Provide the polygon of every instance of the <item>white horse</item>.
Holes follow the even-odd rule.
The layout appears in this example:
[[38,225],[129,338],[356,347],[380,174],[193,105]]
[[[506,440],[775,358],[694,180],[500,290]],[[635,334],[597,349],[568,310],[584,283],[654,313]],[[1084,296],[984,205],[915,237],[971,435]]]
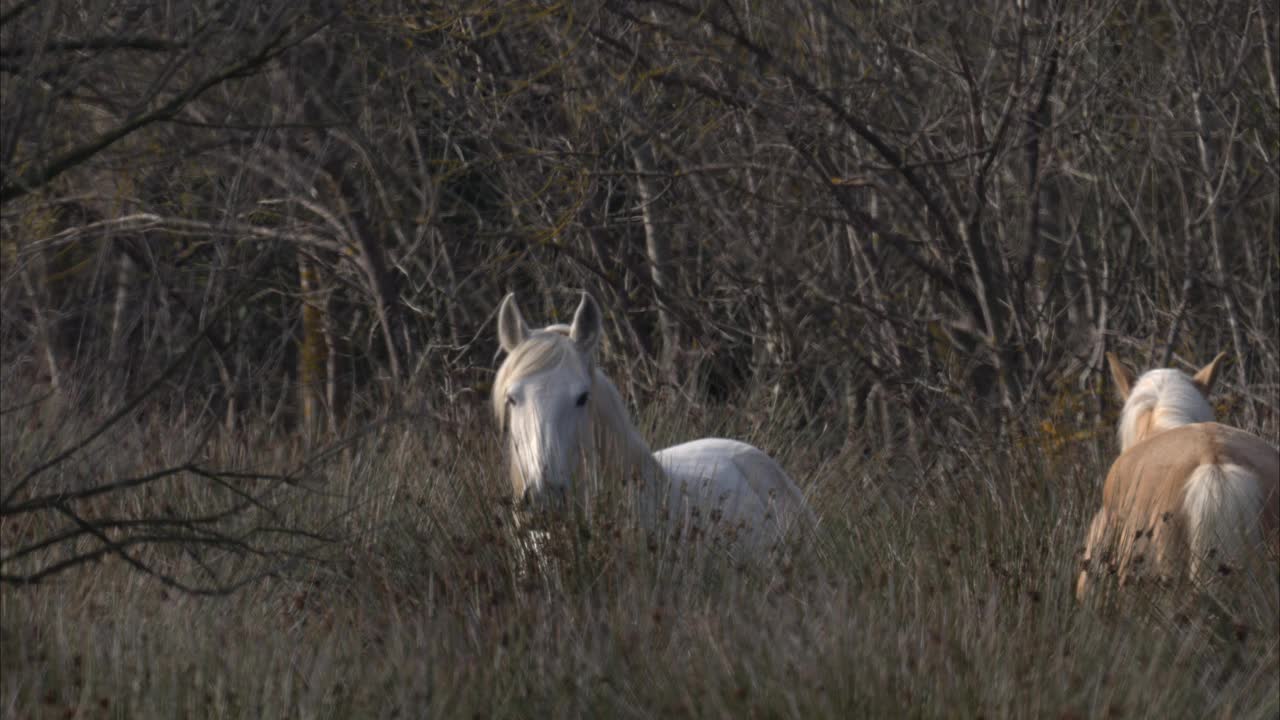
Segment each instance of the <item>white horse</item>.
[[509,472],[515,501],[535,505],[554,504],[573,495],[573,480],[595,470],[607,481],[639,483],[638,521],[647,529],[681,533],[681,537],[722,532],[733,547],[752,552],[763,552],[786,538],[799,523],[812,528],[815,520],[797,486],[771,457],[751,445],[729,439],[709,438],[693,441],[653,453],[635,429],[616,386],[594,365],[594,352],[602,333],[601,313],[594,299],[584,292],[571,326],[554,325],[538,330],[528,328],[511,293],[503,299],[498,315],[499,342],[508,355],[496,374],[492,396],[494,415],[507,436]]
[[1112,354],[1107,353],[1110,369],[1124,403],[1119,429],[1121,453],[1111,467],[1104,485],[1102,507],[1093,519],[1086,542],[1085,565],[1077,584],[1077,596],[1084,600],[1088,587],[1090,566],[1102,555],[1111,554],[1122,583],[1146,569],[1160,577],[1188,576],[1201,585],[1217,572],[1227,572],[1241,565],[1265,542],[1276,543],[1280,514],[1280,452],[1249,433],[1216,422],[1207,398],[1225,354],[1220,354],[1192,377],[1173,369],[1152,369],[1138,378]]

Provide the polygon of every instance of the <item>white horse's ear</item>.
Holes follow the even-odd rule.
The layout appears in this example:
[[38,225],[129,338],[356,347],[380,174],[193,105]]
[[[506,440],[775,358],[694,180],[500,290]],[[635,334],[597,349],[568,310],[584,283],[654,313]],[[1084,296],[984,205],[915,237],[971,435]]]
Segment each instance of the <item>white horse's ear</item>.
[[1112,376],[1121,399],[1127,400],[1135,380],[1134,373],[1127,367],[1111,352],[1107,352],[1106,355]]
[[570,332],[570,336],[584,352],[591,353],[598,343],[602,330],[602,319],[600,311],[595,301],[589,293],[583,292],[581,301],[575,313]]
[[1211,362],[1203,367],[1193,376],[1192,381],[1206,398],[1207,398],[1218,375],[1222,363],[1227,356],[1227,352],[1220,352]]
[[500,344],[503,350],[510,353],[529,335],[529,329],[522,316],[515,299],[514,293],[509,293],[504,298],[499,309],[498,320],[498,332]]

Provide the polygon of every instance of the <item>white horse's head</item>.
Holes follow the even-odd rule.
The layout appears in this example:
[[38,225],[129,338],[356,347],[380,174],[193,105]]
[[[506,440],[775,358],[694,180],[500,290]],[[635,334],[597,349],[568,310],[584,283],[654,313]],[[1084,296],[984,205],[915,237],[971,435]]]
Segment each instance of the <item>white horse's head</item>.
[[493,409],[499,425],[506,433],[510,473],[515,499],[539,503],[549,500],[563,500],[571,488],[572,477],[591,440],[592,398],[596,374],[592,357],[602,331],[601,311],[590,295],[584,293],[571,326],[555,325],[533,331],[526,324],[511,293],[504,298],[499,311],[498,324],[499,341],[507,356],[499,369],[493,387]]
[[1119,435],[1122,452],[1154,434],[1185,424],[1214,421],[1214,413],[1208,402],[1208,396],[1227,353],[1220,353],[1192,377],[1176,369],[1152,369],[1138,377],[1112,353],[1107,353],[1108,363],[1119,394],[1124,403],[1119,426]]

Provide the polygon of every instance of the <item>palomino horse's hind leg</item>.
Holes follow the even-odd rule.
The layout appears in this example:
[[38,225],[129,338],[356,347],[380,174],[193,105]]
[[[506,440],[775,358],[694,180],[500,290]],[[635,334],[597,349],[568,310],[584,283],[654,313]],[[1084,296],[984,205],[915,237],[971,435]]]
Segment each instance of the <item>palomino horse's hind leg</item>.
[[1104,507],[1096,513],[1088,531],[1083,559],[1083,567],[1079,575],[1076,588],[1076,596],[1079,601],[1084,601],[1088,589],[1090,572],[1098,572],[1100,568],[1095,568],[1096,555],[1111,545],[1107,540],[1110,520]]
[[1166,512],[1151,518],[1149,531],[1152,560],[1152,570],[1158,580],[1165,582],[1176,582],[1180,580],[1188,559],[1186,551],[1184,532],[1181,518],[1176,513]]

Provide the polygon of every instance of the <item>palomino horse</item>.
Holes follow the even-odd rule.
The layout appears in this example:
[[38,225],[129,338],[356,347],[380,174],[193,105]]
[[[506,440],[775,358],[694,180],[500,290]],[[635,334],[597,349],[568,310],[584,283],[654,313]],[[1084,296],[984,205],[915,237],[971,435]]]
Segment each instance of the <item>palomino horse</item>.
[[1124,402],[1119,429],[1121,454],[1111,467],[1104,484],[1102,507],[1092,521],[1086,542],[1085,565],[1077,584],[1077,598],[1084,600],[1093,563],[1109,554],[1123,585],[1129,577],[1141,574],[1145,568],[1161,579],[1188,575],[1199,586],[1218,572],[1225,574],[1242,564],[1264,541],[1276,543],[1280,520],[1280,453],[1266,442],[1238,429],[1216,423],[1207,398],[1225,354],[1221,354],[1191,377],[1175,369],[1154,369],[1137,378],[1112,353],[1107,354],[1111,372]]
[[693,441],[653,453],[635,429],[616,386],[597,368],[592,356],[602,334],[601,312],[593,298],[584,292],[571,326],[554,325],[538,330],[528,328],[511,293],[503,299],[498,315],[499,342],[508,355],[496,374],[492,397],[494,414],[507,437],[509,473],[516,502],[538,505],[569,499],[574,478],[595,469],[601,477],[618,482],[639,480],[639,522],[647,529],[687,530],[701,518],[705,534],[719,527],[734,544],[750,552],[764,551],[784,538],[798,521],[811,525],[814,519],[799,489],[777,463],[760,449],[734,440],[710,438]]

